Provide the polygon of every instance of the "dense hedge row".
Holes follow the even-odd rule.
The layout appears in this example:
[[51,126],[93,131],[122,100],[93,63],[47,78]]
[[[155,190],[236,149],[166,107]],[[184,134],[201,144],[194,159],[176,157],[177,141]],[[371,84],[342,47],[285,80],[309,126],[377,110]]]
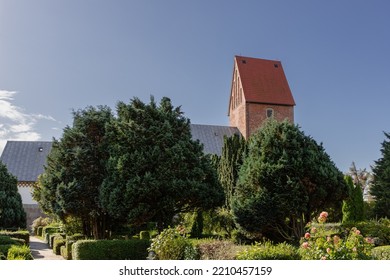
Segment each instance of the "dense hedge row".
[[72,247],[72,255],[73,259],[78,260],[146,260],[148,253],[147,249],[150,245],[150,240],[131,239],[129,240],[81,240],[76,242]]
[[373,249],[372,250],[372,258],[375,260],[390,260],[390,245],[386,245],[388,246],[380,246]]
[[29,235],[27,231],[17,231],[13,232],[9,231],[0,231],[0,260],[32,260],[33,258],[29,246],[28,247],[29,241]]
[[21,239],[23,239],[24,240],[26,245],[30,244],[29,243],[29,236],[30,236],[28,231],[18,230],[20,231],[0,231],[0,236],[8,236],[12,238]]

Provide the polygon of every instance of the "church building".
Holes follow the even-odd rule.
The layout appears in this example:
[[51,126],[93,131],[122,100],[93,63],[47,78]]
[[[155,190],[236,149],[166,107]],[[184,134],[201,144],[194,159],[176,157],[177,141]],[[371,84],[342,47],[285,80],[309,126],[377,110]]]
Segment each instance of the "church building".
[[[260,128],[264,121],[269,118],[273,118],[279,121],[288,120],[294,123],[294,109],[295,103],[280,61],[269,60],[239,56],[235,56],[233,70],[228,113],[230,126],[191,124],[192,139],[200,141],[203,145],[205,153],[220,155],[223,147],[224,137],[229,137],[235,134],[241,135],[247,139],[253,133]],[[31,196],[31,190],[39,175],[43,173],[47,158],[52,146],[52,142],[26,141],[8,141],[4,149],[0,159],[7,167],[10,173],[18,178],[18,189],[21,194],[23,206],[27,213],[27,224],[30,225],[33,220],[42,214],[37,203]]]

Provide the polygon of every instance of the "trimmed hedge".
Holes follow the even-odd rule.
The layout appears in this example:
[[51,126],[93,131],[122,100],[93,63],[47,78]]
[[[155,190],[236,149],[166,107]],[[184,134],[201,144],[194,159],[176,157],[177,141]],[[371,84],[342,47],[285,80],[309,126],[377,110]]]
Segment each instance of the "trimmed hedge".
[[36,235],[38,236],[42,236],[43,228],[43,226],[39,226],[37,229],[37,231]]
[[33,257],[30,250],[29,246],[23,245],[24,246],[19,246],[13,245],[9,248],[7,256],[8,261],[9,260],[33,260]]
[[280,243],[275,245],[270,242],[263,242],[265,243],[260,243],[252,246],[248,249],[238,253],[237,258],[239,260],[299,260],[300,258],[297,248],[289,244],[285,243]]
[[77,234],[70,236],[66,236],[65,250],[64,248],[62,252],[61,250],[61,255],[65,258],[63,259],[72,260],[72,246],[76,241],[85,239],[85,236],[81,234]]
[[60,232],[60,228],[58,227],[48,226],[44,226],[46,227],[43,227],[42,233],[42,237],[43,237],[45,242],[49,244],[50,240],[49,239],[51,234],[52,234]]
[[61,235],[58,235],[54,237],[53,244],[53,251],[56,255],[60,255],[61,253],[61,246],[64,246],[66,241]]
[[386,245],[388,246],[382,246],[376,247],[372,249],[372,258],[375,260],[390,260],[390,245]]
[[12,238],[18,239],[22,239],[24,240],[26,245],[30,244],[29,243],[29,236],[30,236],[28,231],[20,230],[18,231],[0,231],[0,236],[8,236]]
[[150,240],[141,240],[131,239],[129,240],[81,240],[76,242],[72,247],[72,256],[74,260],[146,260],[148,253],[147,249],[150,245]]

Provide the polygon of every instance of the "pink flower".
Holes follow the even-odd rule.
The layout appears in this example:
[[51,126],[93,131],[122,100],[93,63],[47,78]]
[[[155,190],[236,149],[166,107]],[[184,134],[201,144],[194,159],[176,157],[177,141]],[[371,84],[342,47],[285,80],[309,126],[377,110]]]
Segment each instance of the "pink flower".
[[340,241],[340,237],[337,235],[336,234],[333,238],[334,244],[336,244]]
[[327,218],[328,216],[328,212],[323,211],[322,213],[321,211],[320,217],[324,217]]
[[331,250],[332,249],[328,248],[326,250],[329,255],[331,251]]
[[365,238],[365,240],[367,243],[374,244],[374,239],[370,237],[366,237],[368,238]]
[[357,230],[354,232],[358,235],[360,235],[361,232],[358,230]]
[[330,236],[327,236],[327,242],[331,242],[331,240],[332,240]]
[[302,245],[303,248],[306,249],[309,247],[309,243],[307,242],[303,242]]
[[307,232],[308,233],[305,233],[304,237],[306,238],[304,239],[309,239],[311,235],[309,235],[311,234]]
[[312,234],[316,233],[317,229],[314,227],[312,228],[311,229],[311,233],[314,233]]
[[320,223],[324,223],[326,220],[328,216],[328,212],[323,211],[323,212],[320,213],[318,220]]
[[326,256],[322,256],[321,259],[322,260],[326,260]]
[[355,252],[357,251],[357,248],[355,247],[353,247],[352,251]]

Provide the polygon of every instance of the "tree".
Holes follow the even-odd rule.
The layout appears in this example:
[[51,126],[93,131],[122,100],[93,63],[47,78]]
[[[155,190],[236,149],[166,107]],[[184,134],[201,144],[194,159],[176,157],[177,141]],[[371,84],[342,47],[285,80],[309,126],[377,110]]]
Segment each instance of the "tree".
[[224,144],[222,150],[221,156],[218,165],[218,177],[221,184],[224,189],[225,193],[225,206],[229,211],[231,208],[231,204],[233,195],[234,195],[236,183],[237,183],[239,170],[243,162],[243,159],[246,153],[246,142],[244,138],[236,134],[230,137],[224,137]]
[[73,126],[65,128],[61,139],[55,140],[48,158],[44,174],[39,178],[39,182],[34,191],[34,197],[45,212],[53,214],[65,222],[68,217],[76,217],[82,221],[84,234],[99,239],[104,238],[106,233],[114,222],[101,205],[99,199],[100,190],[103,180],[107,177],[106,164],[109,158],[109,143],[106,134],[106,129],[113,120],[113,116],[109,107],[101,106],[97,108],[91,107],[73,113]]
[[207,210],[223,203],[223,190],[219,184],[216,173],[208,156],[204,155],[200,143],[191,139],[189,120],[184,117],[179,107],[174,108],[169,98],[164,97],[158,106],[152,97],[149,104],[145,104],[137,98],[132,99],[128,105],[120,101],[117,106],[117,119],[110,130],[111,143],[115,143],[110,148],[111,157],[108,163],[108,176],[104,182],[100,198],[103,206],[113,217],[127,217],[130,223],[137,225],[150,221],[156,221],[159,231],[171,223],[175,214],[186,212],[196,209]]
[[326,153],[322,145],[318,145],[312,138],[307,136],[296,126],[286,121],[279,123],[271,119],[256,133],[249,140],[248,153],[241,168],[232,207],[236,222],[241,230],[257,238],[263,236],[276,239],[280,236],[288,240],[297,240],[304,234],[304,226],[319,212],[331,208],[341,213],[342,200],[348,196],[348,190],[343,178],[343,174],[339,171]]
[[0,228],[26,228],[26,214],[23,208],[22,200],[17,188],[17,179],[13,175],[9,173],[6,166],[0,161]]
[[343,201],[342,212],[343,212],[343,216],[342,223],[351,222],[356,222],[364,220],[364,205],[362,189],[359,184],[355,185],[351,176],[345,176],[345,180],[348,187],[349,197]]
[[390,133],[384,133],[387,139],[382,144],[381,152],[383,157],[374,162],[376,163],[373,169],[374,180],[370,192],[375,198],[374,213],[377,217],[390,217]]

